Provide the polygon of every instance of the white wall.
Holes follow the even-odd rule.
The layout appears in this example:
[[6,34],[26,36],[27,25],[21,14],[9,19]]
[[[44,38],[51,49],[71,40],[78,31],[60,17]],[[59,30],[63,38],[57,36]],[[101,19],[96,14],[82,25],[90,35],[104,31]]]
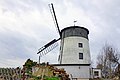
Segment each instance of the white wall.
[[[61,42],[62,48],[61,49],[61,53],[62,59],[61,57],[62,63],[60,64],[90,64],[90,54],[89,47],[89,43],[88,39],[81,37],[73,36],[75,37],[71,36],[73,37],[68,37],[64,38]],[[83,59],[79,59],[79,54],[80,52],[83,53]],[[78,43],[83,43],[83,48],[78,47]]]
[[[58,68],[64,68],[65,70],[69,75],[72,74],[72,77],[75,78],[81,79],[85,79],[85,80],[90,78],[90,71],[89,66],[74,66],[70,65],[72,66],[55,66]],[[69,77],[71,77],[70,75]]]

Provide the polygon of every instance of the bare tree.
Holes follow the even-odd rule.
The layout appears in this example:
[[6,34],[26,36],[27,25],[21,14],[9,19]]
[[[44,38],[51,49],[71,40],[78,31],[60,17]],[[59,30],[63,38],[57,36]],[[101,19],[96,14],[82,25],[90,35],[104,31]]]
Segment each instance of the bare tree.
[[100,68],[102,71],[102,76],[106,77],[107,78],[112,78],[113,77],[116,66],[120,65],[119,64],[119,60],[120,56],[119,58],[120,54],[119,56],[118,51],[115,47],[111,46],[113,45],[105,44],[97,57],[97,68]]

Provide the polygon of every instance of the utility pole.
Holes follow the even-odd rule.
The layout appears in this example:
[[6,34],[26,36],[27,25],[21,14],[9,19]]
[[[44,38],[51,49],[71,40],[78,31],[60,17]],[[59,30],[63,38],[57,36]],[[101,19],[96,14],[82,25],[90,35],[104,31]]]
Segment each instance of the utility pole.
[[39,66],[40,64],[40,54],[39,56]]

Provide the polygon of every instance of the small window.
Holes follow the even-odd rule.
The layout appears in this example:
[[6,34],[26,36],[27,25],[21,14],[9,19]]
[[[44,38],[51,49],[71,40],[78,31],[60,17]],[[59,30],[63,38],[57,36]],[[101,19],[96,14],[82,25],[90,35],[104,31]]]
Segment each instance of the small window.
[[79,53],[79,59],[83,59],[83,53]]
[[78,47],[82,48],[83,46],[83,44],[82,43],[78,43]]
[[94,76],[99,76],[99,72],[98,71],[94,71]]

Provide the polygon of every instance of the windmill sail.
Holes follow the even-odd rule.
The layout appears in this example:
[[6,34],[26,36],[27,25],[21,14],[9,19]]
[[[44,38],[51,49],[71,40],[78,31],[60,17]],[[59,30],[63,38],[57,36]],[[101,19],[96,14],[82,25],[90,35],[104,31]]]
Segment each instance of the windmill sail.
[[58,31],[60,37],[61,39],[61,33],[58,23],[57,19],[54,8],[53,3],[51,3],[50,5],[49,3],[50,11],[52,15],[53,20]]
[[51,41],[39,49],[39,50],[37,54],[41,54],[39,56],[39,65],[40,63],[40,57],[44,56],[45,55],[56,47],[58,46],[58,45],[57,41],[61,39],[61,32],[59,28],[59,27],[56,16],[53,4],[52,3],[49,5],[50,9],[53,19],[54,22],[56,27],[57,27],[58,32],[60,37],[59,39],[55,39]]
[[58,45],[57,41],[61,39],[60,38],[56,40],[57,39],[55,39],[51,41],[47,44],[40,48],[37,54],[41,54],[39,55],[42,56],[46,54],[52,50],[56,47],[58,46]]

